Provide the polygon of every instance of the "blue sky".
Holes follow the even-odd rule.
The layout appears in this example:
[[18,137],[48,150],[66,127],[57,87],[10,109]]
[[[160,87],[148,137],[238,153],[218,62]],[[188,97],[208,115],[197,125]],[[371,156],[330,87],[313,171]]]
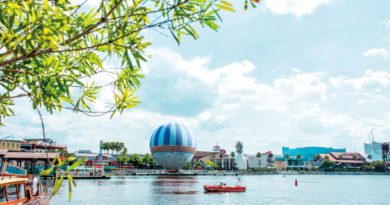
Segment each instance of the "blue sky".
[[[390,15],[386,10],[390,5],[390,0],[265,0],[256,10],[242,11],[241,4],[236,4],[236,13],[224,13],[220,32],[200,29],[200,39],[196,41],[187,38],[179,47],[172,38],[153,31],[146,33],[153,45],[147,52],[153,56],[144,66],[145,77],[138,95],[142,102],[140,106],[110,120],[109,116],[94,118],[68,112],[57,113],[44,116],[48,135],[60,143],[67,144],[70,150],[85,149],[97,149],[99,139],[125,142],[130,152],[149,152],[148,142],[154,128],[161,124],[174,121],[183,123],[190,127],[198,140],[198,150],[211,150],[215,142],[232,152],[236,140],[243,140],[245,153],[270,150],[280,154],[282,146],[328,146],[361,152],[369,132],[374,129],[375,139],[390,141],[390,68]],[[0,129],[0,134],[14,134],[22,137],[40,135],[39,119],[36,113],[21,100],[16,105],[16,116],[5,120],[6,126]],[[110,97],[110,90],[102,92],[97,108]],[[106,62],[107,66],[114,66],[115,62]]]

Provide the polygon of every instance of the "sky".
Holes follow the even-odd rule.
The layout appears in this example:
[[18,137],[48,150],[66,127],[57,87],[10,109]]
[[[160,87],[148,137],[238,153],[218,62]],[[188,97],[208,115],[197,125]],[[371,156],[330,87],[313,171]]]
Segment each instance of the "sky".
[[[239,140],[243,141],[245,153],[264,152],[270,150],[277,154],[281,153],[282,146],[296,147],[319,146],[345,148],[350,152],[363,152],[363,143],[368,141],[368,134],[373,129],[375,141],[390,141],[390,15],[387,10],[390,6],[389,0],[264,0],[257,8],[244,12],[242,4],[236,3],[236,13],[223,13],[220,32],[199,28],[200,40],[185,38],[179,47],[172,37],[151,30],[146,34],[153,44],[147,51],[152,57],[143,67],[144,78],[137,94],[142,102],[139,106],[111,119],[107,116],[95,118],[66,111],[44,115],[47,136],[62,144],[68,145],[68,150],[90,149],[97,151],[100,140],[125,142],[129,153],[149,153],[149,140],[153,130],[161,124],[178,122],[190,127],[198,142],[197,150],[210,151],[216,143],[229,151],[234,151],[234,143]],[[20,137],[41,137],[41,131],[39,117],[26,100],[17,100],[14,108],[16,116],[5,119],[6,126],[0,128],[0,135],[13,134]],[[110,90],[104,90],[100,96],[96,107],[102,106],[111,95]],[[106,62],[106,66],[115,66],[115,62]],[[89,1],[87,6],[93,6],[93,1]],[[100,77],[101,82],[108,80]]]

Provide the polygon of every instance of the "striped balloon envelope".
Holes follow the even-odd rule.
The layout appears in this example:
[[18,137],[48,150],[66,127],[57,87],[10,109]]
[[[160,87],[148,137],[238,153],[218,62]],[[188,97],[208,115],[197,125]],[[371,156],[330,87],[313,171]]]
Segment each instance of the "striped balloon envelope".
[[192,159],[196,150],[196,141],[192,134],[190,129],[183,125],[178,123],[170,123],[168,124],[162,125],[156,129],[153,133],[150,140],[150,148],[154,159],[157,163],[165,168],[175,169],[179,169],[181,168]]

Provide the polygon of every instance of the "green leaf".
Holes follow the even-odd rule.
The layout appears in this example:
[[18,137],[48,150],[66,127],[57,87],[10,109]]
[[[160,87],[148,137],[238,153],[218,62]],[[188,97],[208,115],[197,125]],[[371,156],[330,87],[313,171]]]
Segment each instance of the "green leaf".
[[67,158],[68,162],[76,160],[76,157],[72,156],[70,156]]
[[60,187],[62,184],[64,178],[64,174],[61,174],[60,178],[57,180],[56,180],[54,185],[53,188],[52,192],[51,197],[55,195],[58,191]]
[[84,162],[84,159],[78,159],[77,161],[72,164],[72,165],[67,168],[67,171],[70,171],[75,169],[79,166]]
[[46,176],[50,174],[51,173],[52,173],[54,167],[51,167],[51,168],[44,170],[43,169],[40,173],[41,176]]
[[71,201],[72,197],[72,181],[74,180],[71,175],[71,174],[68,173],[67,175],[68,179],[68,200]]
[[171,34],[174,38],[176,42],[180,45],[180,40],[174,33],[172,28],[169,28],[169,30]]
[[235,11],[232,7],[225,4],[216,4],[217,7],[223,10],[225,10],[231,12],[235,12]]

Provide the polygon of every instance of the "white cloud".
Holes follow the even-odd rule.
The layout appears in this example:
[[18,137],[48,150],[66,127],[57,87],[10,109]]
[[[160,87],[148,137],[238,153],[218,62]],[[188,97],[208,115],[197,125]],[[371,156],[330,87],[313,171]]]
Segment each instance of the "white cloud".
[[390,57],[390,54],[386,49],[382,48],[371,48],[373,49],[369,49],[365,52],[363,54],[364,57],[381,57],[385,60]]
[[[159,124],[176,121],[187,124],[198,138],[198,149],[203,150],[210,150],[213,144],[218,143],[230,151],[234,149],[234,141],[243,140],[246,152],[253,152],[270,149],[279,154],[281,146],[308,146],[312,145],[342,147],[346,147],[350,150],[361,151],[366,133],[374,126],[380,135],[390,132],[389,115],[381,115],[379,111],[367,109],[367,104],[375,97],[377,105],[387,106],[390,95],[382,90],[390,88],[390,72],[368,70],[363,75],[356,77],[330,76],[323,72],[301,72],[279,77],[270,82],[261,82],[255,75],[256,66],[249,61],[245,60],[216,67],[210,67],[211,58],[206,56],[187,59],[168,49],[154,49],[153,58],[148,64],[149,70],[139,95],[149,95],[140,106],[110,120],[109,117],[92,118],[66,111],[51,116],[45,115],[47,134],[61,143],[68,144],[71,150],[91,148],[97,150],[98,140],[115,140],[125,142],[131,152],[147,152],[149,139],[152,132]],[[6,119],[6,127],[1,131],[21,136],[41,134],[37,115],[20,101],[15,109],[17,117]],[[372,92],[373,84],[380,86],[382,92]],[[344,100],[347,107],[343,107]],[[189,115],[182,114],[189,111]]]
[[379,23],[388,27],[390,27],[390,20],[384,20]]
[[330,83],[334,86],[338,86],[349,85],[353,87],[356,91],[367,91],[372,92],[376,90],[380,90],[389,89],[390,87],[390,72],[385,71],[381,70],[377,71],[371,70],[366,70],[364,74],[362,76],[354,78],[340,77],[333,77],[329,79]]
[[267,9],[276,14],[291,14],[299,17],[305,15],[311,14],[319,7],[323,5],[329,4],[331,0],[264,0],[263,3]]

